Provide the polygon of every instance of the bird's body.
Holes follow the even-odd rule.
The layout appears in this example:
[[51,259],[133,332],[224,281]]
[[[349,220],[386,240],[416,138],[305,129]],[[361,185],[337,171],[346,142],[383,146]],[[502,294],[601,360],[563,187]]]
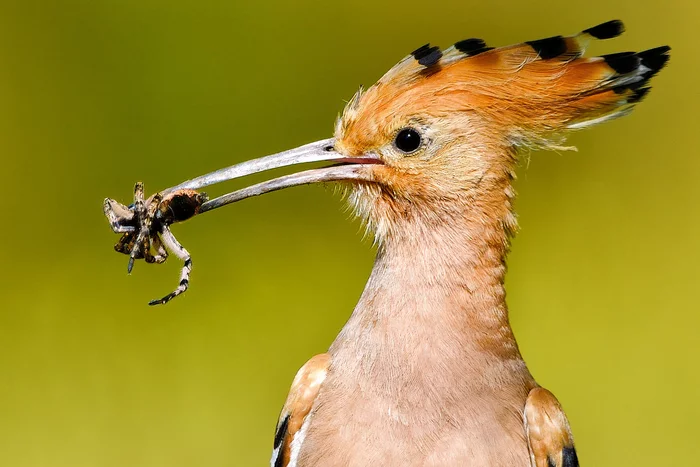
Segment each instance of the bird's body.
[[[381,245],[372,275],[352,316],[324,358],[311,360],[310,367],[326,369],[326,375],[307,418],[302,442],[289,449],[289,466],[331,466],[410,465],[432,467],[458,465],[481,466],[531,466],[523,414],[530,391],[537,387],[520,354],[508,321],[505,299],[504,281],[508,232],[505,221],[511,212],[505,208],[499,218],[472,209],[449,220],[435,219],[429,224],[406,223]],[[508,191],[500,189],[498,205],[508,206]]]
[[359,466],[382,465],[410,465],[435,466],[460,465],[529,466],[529,458],[522,416],[527,396],[535,384],[521,357],[508,323],[502,283],[504,268],[497,250],[486,256],[466,248],[467,230],[460,229],[430,238],[393,240],[383,246],[368,285],[353,315],[329,350],[329,368],[299,454],[299,466],[346,465]]
[[581,58],[588,39],[614,37],[622,32],[622,24],[615,20],[566,38],[560,36],[493,50],[477,39],[465,40],[444,51],[424,45],[398,64],[368,90],[357,94],[337,123],[334,149],[347,157],[376,157],[383,163],[373,168],[370,176],[351,185],[350,201],[375,234],[379,245],[373,272],[354,312],[326,354],[315,357],[299,373],[280,418],[271,467],[378,466],[575,467],[579,464],[567,418],[553,394],[537,385],[523,361],[508,321],[504,284],[505,261],[511,237],[517,226],[513,209],[515,168],[519,148],[559,148],[560,136],[565,130],[582,128],[626,114],[647,92],[646,82],[666,63],[668,47],[596,58]]

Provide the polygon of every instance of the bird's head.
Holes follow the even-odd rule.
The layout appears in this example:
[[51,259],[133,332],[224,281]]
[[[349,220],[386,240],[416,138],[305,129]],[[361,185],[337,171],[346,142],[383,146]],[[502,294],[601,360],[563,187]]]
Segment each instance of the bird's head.
[[332,163],[329,167],[304,171],[245,188],[205,203],[202,212],[248,197],[291,186],[319,182],[348,182],[351,202],[381,239],[402,224],[413,221],[442,222],[447,218],[470,213],[478,222],[495,218],[508,231],[516,227],[510,205],[513,194],[511,184],[519,148],[559,148],[565,133],[626,114],[648,92],[647,81],[666,64],[669,47],[661,47],[643,52],[584,58],[583,53],[588,40],[613,38],[622,32],[622,22],[611,21],[568,37],[559,36],[496,49],[488,47],[479,39],[463,40],[444,50],[426,45],[408,55],[367,90],[358,92],[350,101],[337,121],[334,137],[275,155],[236,165],[184,183],[175,188],[197,188],[260,171],[299,163],[325,161]]
[[[468,54],[453,47],[442,53],[437,47],[424,46],[411,54],[394,67],[374,85],[365,91],[361,89],[350,101],[336,123],[334,149],[343,156],[360,160],[368,158],[381,162],[370,167],[371,179],[355,181],[350,187],[349,198],[357,212],[381,238],[406,221],[412,222],[416,220],[442,222],[450,217],[463,215],[464,210],[487,204],[503,205],[503,195],[513,175],[514,147],[503,119],[489,113],[484,97],[478,92],[476,76],[465,70]],[[492,200],[490,194],[496,186],[500,186],[500,196]],[[488,51],[482,41],[476,41],[484,53]]]

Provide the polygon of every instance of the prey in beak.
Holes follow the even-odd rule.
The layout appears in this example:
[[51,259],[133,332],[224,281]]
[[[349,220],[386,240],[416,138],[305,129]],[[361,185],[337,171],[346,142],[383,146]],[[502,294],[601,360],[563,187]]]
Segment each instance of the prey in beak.
[[[187,252],[168,229],[171,224],[240,200],[289,187],[320,182],[351,182],[350,202],[381,245],[404,237],[418,244],[428,236],[445,239],[468,230],[476,239],[485,227],[493,222],[498,233],[488,237],[492,244],[506,245],[518,226],[512,210],[514,171],[521,149],[562,149],[565,136],[570,132],[627,115],[650,92],[649,81],[668,63],[670,47],[662,46],[635,53],[629,52],[593,57],[583,56],[590,40],[614,38],[624,30],[621,21],[611,21],[568,37],[560,36],[498,48],[487,47],[481,39],[465,39],[445,49],[428,45],[418,48],[395,65],[367,90],[360,89],[345,107],[335,126],[334,137],[222,169],[180,184],[144,199],[143,186],[137,183],[133,205],[127,207],[108,198],[103,207],[114,231],[123,234],[116,250],[129,255],[129,272],[137,259],[158,263],[164,261],[168,250],[185,262],[177,290],[151,304],[162,304],[187,290],[192,260]],[[328,163],[327,167],[301,171],[256,184],[210,200],[198,191],[207,186],[272,169],[319,161]]]
[[[356,157],[347,157],[336,151],[335,140],[331,138],[308,144],[294,149],[233,165],[187,181],[157,193],[145,200],[143,182],[135,184],[133,204],[127,206],[109,198],[104,200],[103,209],[113,231],[123,235],[115,247],[116,251],[129,256],[127,272],[131,273],[135,260],[143,259],[148,263],[162,263],[168,258],[168,251],[183,261],[179,284],[175,290],[160,299],[150,301],[149,305],[165,304],[188,289],[192,262],[191,255],[177,240],[169,228],[172,224],[190,219],[196,215],[251,197],[294,186],[323,182],[352,181],[373,181],[372,165],[383,163],[379,157],[372,155]],[[223,195],[210,200],[206,194],[198,191],[204,187],[273,169],[313,162],[330,162],[327,167],[301,171],[252,185]]]

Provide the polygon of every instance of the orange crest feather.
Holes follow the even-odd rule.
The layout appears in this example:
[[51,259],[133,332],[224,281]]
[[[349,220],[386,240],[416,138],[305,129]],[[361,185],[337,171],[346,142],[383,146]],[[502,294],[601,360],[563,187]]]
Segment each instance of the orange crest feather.
[[380,145],[400,126],[422,115],[440,118],[468,112],[480,118],[491,135],[503,137],[508,144],[542,147],[554,146],[552,139],[566,131],[585,127],[626,114],[650,90],[646,83],[667,63],[669,47],[665,46],[638,53],[629,52],[590,58],[581,57],[589,40],[614,38],[624,31],[621,21],[610,21],[569,37],[559,36],[495,49],[487,47],[479,38],[462,41],[443,51],[436,47],[423,46],[402,60],[367,91],[360,90],[348,104],[337,124],[336,136],[348,153],[361,153]]

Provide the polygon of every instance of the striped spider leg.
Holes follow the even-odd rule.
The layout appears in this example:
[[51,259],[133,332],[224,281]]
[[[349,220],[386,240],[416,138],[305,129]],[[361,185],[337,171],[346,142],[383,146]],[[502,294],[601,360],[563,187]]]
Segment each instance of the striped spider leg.
[[162,225],[159,232],[160,239],[157,241],[162,241],[166,248],[184,262],[180,276],[180,280],[175,290],[160,299],[151,300],[148,305],[155,305],[164,304],[187,290],[189,286],[189,278],[192,268],[192,261],[190,253],[179,243],[167,225]]
[[128,265],[128,272],[131,273],[135,259],[143,257],[149,262],[155,262],[150,255],[151,224],[161,199],[160,194],[156,194],[150,202],[147,210],[144,198],[144,187],[142,182],[136,182],[134,189],[134,214],[138,223],[138,232],[132,249],[131,250]]
[[122,233],[123,235],[114,247],[115,251],[126,254],[130,254],[134,246],[136,235],[136,223],[134,211],[128,207],[112,199],[108,198],[104,200],[103,209],[105,215],[110,223],[112,230],[116,233]]
[[112,229],[115,233],[131,233],[135,231],[134,220],[134,212],[126,206],[110,198],[105,198],[103,206],[103,211],[109,222]]
[[151,244],[156,253],[154,254],[150,254],[145,258],[146,262],[159,264],[165,262],[169,255],[160,238],[158,234],[154,234],[151,238]]

